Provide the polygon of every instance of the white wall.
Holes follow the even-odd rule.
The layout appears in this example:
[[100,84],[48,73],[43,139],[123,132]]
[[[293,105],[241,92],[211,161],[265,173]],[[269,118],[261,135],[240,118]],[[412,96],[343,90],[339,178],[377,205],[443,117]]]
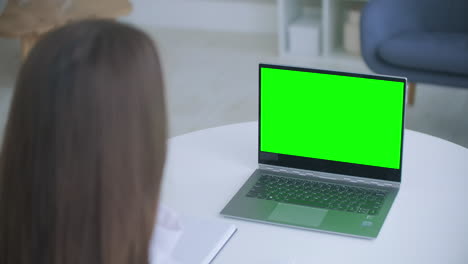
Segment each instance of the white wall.
[[133,7],[133,11],[130,16],[122,19],[129,22],[146,25],[165,27],[187,28],[220,31],[249,32],[275,32],[277,24],[276,13],[276,5],[274,0],[173,0],[131,0]]

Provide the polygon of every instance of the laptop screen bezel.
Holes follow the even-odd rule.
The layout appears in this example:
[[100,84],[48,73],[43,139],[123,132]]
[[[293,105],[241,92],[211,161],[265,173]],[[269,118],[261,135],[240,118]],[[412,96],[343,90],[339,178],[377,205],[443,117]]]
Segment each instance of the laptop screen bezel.
[[[403,156],[403,149],[406,93],[407,85],[407,80],[404,78],[363,74],[316,69],[266,64],[259,64],[259,92],[258,96],[259,100],[258,109],[258,160],[259,164],[271,165],[298,169],[315,171],[339,174],[396,182],[401,182],[401,172]],[[403,110],[401,135],[400,158],[399,168],[397,169],[366,165],[320,159],[273,153],[261,151],[261,74],[261,68],[266,68],[288,70],[315,73],[354,77],[367,78],[379,80],[384,80],[400,82],[404,84],[403,92],[402,109]]]

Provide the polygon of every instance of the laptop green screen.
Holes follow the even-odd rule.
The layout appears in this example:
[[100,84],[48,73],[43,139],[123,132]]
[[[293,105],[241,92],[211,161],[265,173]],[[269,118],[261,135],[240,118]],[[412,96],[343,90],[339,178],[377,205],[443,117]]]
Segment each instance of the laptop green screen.
[[327,160],[396,169],[400,169],[403,118],[404,90],[404,82],[318,73],[261,67],[260,74],[261,93],[260,98],[260,150],[266,152]]

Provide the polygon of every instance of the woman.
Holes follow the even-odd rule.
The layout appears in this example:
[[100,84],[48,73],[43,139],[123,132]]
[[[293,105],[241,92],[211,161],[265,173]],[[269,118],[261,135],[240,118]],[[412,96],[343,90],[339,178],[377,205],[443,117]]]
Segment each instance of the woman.
[[160,184],[166,149],[166,121],[162,77],[158,57],[152,42],[144,33],[131,27],[109,21],[95,20],[71,24],[48,34],[32,50],[21,69],[17,82],[0,157],[0,263],[5,264],[70,264],[74,263],[99,264],[147,263],[149,245],[154,225]]

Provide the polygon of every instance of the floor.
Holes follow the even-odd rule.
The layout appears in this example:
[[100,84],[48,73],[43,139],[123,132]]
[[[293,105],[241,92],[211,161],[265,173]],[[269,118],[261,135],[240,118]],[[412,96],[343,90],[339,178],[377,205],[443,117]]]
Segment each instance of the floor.
[[[147,29],[145,30],[157,40],[164,67],[170,124],[170,135],[175,136],[200,129],[233,123],[257,120],[258,62],[265,62],[358,72],[371,73],[361,60],[344,58],[315,59],[279,58],[277,55],[276,36],[265,34],[210,32],[167,29]],[[468,147],[468,89],[462,89],[424,84],[418,84],[415,105],[407,109],[407,128],[433,135],[453,142]],[[0,137],[5,122],[15,76],[19,66],[19,50],[17,41],[0,39]]]

